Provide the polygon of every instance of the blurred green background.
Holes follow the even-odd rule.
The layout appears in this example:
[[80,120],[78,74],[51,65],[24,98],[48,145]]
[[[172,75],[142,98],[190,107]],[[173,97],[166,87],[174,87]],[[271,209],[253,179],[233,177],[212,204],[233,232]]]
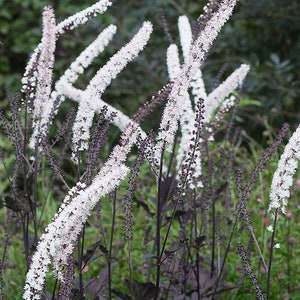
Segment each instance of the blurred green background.
[[[202,69],[207,91],[211,90],[221,69],[228,64],[220,80],[224,80],[232,71],[242,63],[251,64],[251,71],[246,80],[243,90],[243,104],[239,112],[238,121],[252,137],[260,141],[266,127],[277,129],[285,122],[291,123],[293,129],[300,122],[300,72],[300,62],[299,58],[300,48],[300,5],[298,0],[240,0],[232,17],[223,29],[215,43]],[[77,84],[82,89],[101,65],[134,35],[144,20],[151,20],[154,26],[154,31],[147,47],[113,82],[104,95],[103,99],[130,115],[168,81],[166,70],[165,53],[169,43],[166,39],[159,14],[159,9],[164,9],[173,39],[178,43],[177,17],[185,13],[191,20],[199,18],[207,1],[169,0],[121,0],[113,2],[113,6],[109,8],[106,14],[98,16],[90,21],[87,26],[81,26],[74,31],[66,34],[59,39],[57,47],[55,71],[55,78],[58,78],[76,57],[107,25],[112,23],[118,25],[118,33],[105,51],[85,73]],[[41,15],[43,6],[50,4],[55,8],[57,22],[92,4],[96,1],[60,0],[53,1],[39,0],[0,0],[0,107],[5,109],[7,105],[4,85],[8,86],[13,94],[20,90],[20,80],[30,53],[39,42],[41,35]],[[157,113],[146,123],[146,127],[158,126],[159,114]]]

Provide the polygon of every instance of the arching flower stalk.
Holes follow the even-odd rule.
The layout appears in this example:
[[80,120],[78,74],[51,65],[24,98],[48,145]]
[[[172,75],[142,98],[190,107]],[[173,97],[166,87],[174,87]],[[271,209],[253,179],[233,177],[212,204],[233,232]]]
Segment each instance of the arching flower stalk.
[[32,258],[29,271],[26,276],[26,282],[24,290],[23,299],[41,299],[41,294],[43,290],[47,271],[51,262],[56,275],[59,280],[64,280],[64,275],[62,271],[67,263],[70,255],[73,251],[77,237],[91,212],[100,198],[106,195],[118,187],[121,181],[125,179],[129,171],[128,167],[125,164],[126,157],[132,146],[136,141],[139,131],[136,122],[128,125],[122,136],[120,145],[115,146],[109,158],[93,180],[91,185],[87,187],[83,183],[79,182],[72,188],[52,221],[46,228],[44,233],[41,237],[37,249]]

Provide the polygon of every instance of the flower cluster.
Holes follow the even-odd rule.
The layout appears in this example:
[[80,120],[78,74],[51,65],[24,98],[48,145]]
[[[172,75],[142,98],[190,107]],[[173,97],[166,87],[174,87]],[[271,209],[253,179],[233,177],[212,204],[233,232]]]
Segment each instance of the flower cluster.
[[[193,40],[191,27],[186,16],[179,17],[178,21],[178,25],[181,47],[184,60],[184,65],[180,64],[178,47],[174,44],[169,45],[167,52],[167,62],[169,78],[177,84],[176,97],[170,99],[165,109],[160,128],[161,128],[160,136],[161,142],[158,141],[157,158],[162,146],[165,143],[172,145],[174,133],[177,131],[177,124],[179,123],[181,127],[181,138],[177,155],[177,161],[178,169],[182,164],[194,139],[193,128],[194,122],[196,118],[196,112],[193,108],[199,99],[204,99],[204,104],[203,121],[207,124],[211,121],[213,113],[220,105],[222,111],[228,111],[230,107],[234,105],[233,96],[229,97],[237,87],[241,86],[249,70],[249,66],[244,64],[236,70],[221,84],[217,87],[208,95],[205,90],[205,86],[203,81],[200,67],[200,63],[204,56],[195,58],[195,45],[201,46],[200,52],[202,48],[202,43],[206,45],[204,49],[208,51],[208,46],[216,35],[221,25],[215,26],[219,16],[224,24],[231,12],[230,8],[221,6],[218,12],[212,15],[211,19],[205,28],[203,33],[194,41]],[[203,186],[199,178],[201,174],[200,150],[198,146],[195,154],[199,163],[195,164],[194,178],[198,178],[198,187]],[[191,98],[188,90],[189,86],[191,89]],[[208,32],[212,32],[212,36],[208,36]],[[186,84],[184,87],[183,82]]]
[[77,13],[66,19],[57,25],[57,34],[60,35],[64,33],[68,30],[72,30],[80,25],[84,24],[92,17],[97,15],[98,14],[102,14],[106,11],[108,7],[112,5],[112,2],[107,0],[103,0],[99,1],[93,5]]
[[77,151],[82,151],[87,149],[87,144],[89,137],[89,132],[95,110],[99,109],[99,103],[97,103],[97,99],[101,97],[104,91],[128,63],[129,62],[134,59],[145,46],[149,38],[152,31],[152,26],[150,22],[145,22],[133,39],[116,53],[96,74],[92,79],[86,89],[81,95],[78,112],[73,129],[73,143],[74,147],[73,154],[75,155]]
[[107,161],[95,177],[91,185],[87,187],[83,183],[79,183],[70,190],[58,212],[54,217],[51,223],[47,227],[44,234],[41,237],[35,253],[32,258],[29,270],[26,277],[26,282],[24,290],[23,299],[40,299],[40,294],[44,286],[46,273],[51,262],[58,278],[64,280],[63,274],[61,271],[62,266],[66,265],[69,257],[73,250],[76,239],[92,210],[100,198],[117,188],[121,181],[125,179],[129,171],[128,167],[124,164],[127,154],[130,150],[138,135],[138,126],[133,123],[128,125],[122,136],[121,145],[116,146]]
[[290,196],[290,189],[292,185],[293,181],[293,177],[296,171],[298,166],[298,162],[300,158],[300,125],[293,134],[285,148],[283,154],[282,154],[278,163],[278,166],[275,172],[272,180],[270,196],[270,201],[268,210],[274,213],[276,209],[285,214],[286,212],[287,201]]
[[48,7],[45,10],[43,17],[43,37],[41,42],[32,54],[25,70],[22,80],[22,87],[21,91],[25,94],[25,102],[32,105],[34,108],[34,115],[35,117],[39,116],[39,126],[35,126],[31,140],[30,145],[34,149],[39,134],[47,135],[47,131],[54,115],[53,113],[56,109],[54,104],[59,94],[55,92],[51,93],[52,74],[52,70],[54,62],[54,56],[55,46],[57,38],[67,30],[74,29],[80,25],[86,23],[92,15],[96,15],[105,12],[106,10],[112,3],[106,0],[102,0],[56,25],[52,8]]
[[[112,25],[106,28],[90,46],[85,49],[71,65],[57,82],[52,97],[60,96],[62,100],[67,97],[79,103],[78,111],[73,128],[73,159],[76,160],[76,155],[78,151],[83,151],[87,149],[91,123],[95,113],[100,111],[105,105],[108,110],[108,115],[115,114],[114,123],[117,126],[123,131],[131,120],[124,114],[103,101],[101,97],[105,90],[111,82],[122,70],[130,61],[134,59],[145,46],[149,38],[152,31],[152,26],[150,22],[145,22],[133,39],[122,48],[101,68],[97,72],[84,91],[75,88],[73,85],[80,75],[92,62],[95,57],[101,53],[111,40],[116,31],[116,26]],[[141,135],[146,136],[141,129],[140,129]]]
[[226,80],[211,92],[208,96],[206,101],[204,117],[204,122],[209,123],[210,120],[213,113],[218,106],[235,90],[240,86],[241,86],[250,68],[249,65],[243,64],[240,67],[232,73]]
[[[111,82],[142,50],[148,42],[152,29],[151,23],[146,21],[133,38],[114,55],[94,76],[84,90],[75,89],[74,84],[78,77],[106,47],[116,32],[116,27],[112,25],[107,27],[90,46],[85,49],[56,83],[52,92],[50,87],[56,39],[64,32],[84,23],[94,14],[103,13],[112,2],[103,0],[55,26],[54,16],[50,8],[45,9],[44,22],[44,31],[42,41],[30,60],[23,79],[23,91],[28,95],[28,91],[35,87],[31,78],[37,79],[38,88],[33,96],[34,100],[41,100],[40,105],[35,102],[39,124],[48,124],[52,122],[55,101],[61,103],[66,97],[78,103],[78,110],[73,128],[73,157],[76,162],[76,154],[87,149],[90,138],[90,129],[95,112],[99,113],[106,107],[106,117],[114,115],[113,123],[121,129],[122,133],[119,145],[115,146],[109,158],[94,178],[87,186],[79,182],[65,198],[64,202],[41,238],[31,262],[27,275],[23,299],[40,299],[50,262],[59,280],[64,280],[63,268],[68,262],[78,235],[94,207],[101,197],[114,190],[127,175],[129,170],[125,164],[126,158],[133,144],[142,145],[140,141],[146,136],[139,125],[145,114],[152,109],[151,105],[144,107],[135,118],[131,119],[103,101],[101,97]],[[180,123],[182,136],[177,159],[179,165],[190,165],[190,172],[185,175],[185,181],[194,183],[193,176],[198,178],[201,174],[199,142],[203,121],[203,107],[205,107],[207,122],[216,107],[222,103],[244,79],[250,67],[243,65],[209,95],[206,94],[200,67],[213,41],[231,14],[236,0],[224,0],[217,11],[212,13],[203,31],[193,40],[191,28],[186,17],[179,17],[179,29],[184,62],[180,63],[177,45],[173,44],[169,47],[167,54],[167,63],[171,83],[165,86],[152,101],[157,103],[168,96],[157,137],[144,146],[146,156],[151,153],[147,158],[157,166],[160,162],[161,151],[166,144],[168,150],[174,141],[174,136]],[[32,140],[32,147],[36,142],[42,127],[35,124]],[[195,152],[186,160],[190,145],[194,145]],[[193,98],[191,99],[189,92],[190,87]],[[42,132],[45,136],[48,132]]]
[[47,103],[51,90],[52,76],[52,72],[54,64],[54,56],[56,40],[55,31],[55,20],[54,13],[52,8],[48,6],[44,9],[43,18],[43,34],[41,42],[41,50],[39,59],[39,63],[37,67],[37,85],[35,97],[34,110],[33,114],[35,120],[40,120],[44,104]]

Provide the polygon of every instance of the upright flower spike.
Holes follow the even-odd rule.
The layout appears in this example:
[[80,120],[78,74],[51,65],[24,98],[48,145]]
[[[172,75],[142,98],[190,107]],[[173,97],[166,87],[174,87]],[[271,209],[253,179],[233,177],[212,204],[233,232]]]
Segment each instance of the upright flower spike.
[[289,140],[285,148],[283,153],[279,159],[278,166],[274,174],[271,185],[270,200],[268,211],[274,213],[277,209],[284,214],[286,213],[286,208],[290,194],[290,189],[293,183],[293,177],[298,167],[298,162],[300,158],[300,125]]
[[167,50],[166,61],[167,59],[167,64],[169,79],[172,81],[180,73],[181,67],[181,66],[179,58],[178,48],[175,44],[171,44],[168,48]]
[[116,78],[119,73],[123,70],[128,63],[137,57],[139,53],[143,50],[147,43],[153,30],[152,25],[149,21],[145,21],[142,26],[129,43],[124,46],[114,55],[110,59],[103,67],[99,69],[95,76],[91,80],[87,88],[87,93],[91,93],[95,92],[101,95],[110,84],[112,80]]
[[192,36],[192,30],[188,19],[187,16],[183,15],[178,18],[178,26],[180,41],[183,57],[185,62],[187,62],[189,58],[189,54],[193,39]]
[[104,29],[92,43],[83,51],[81,53],[70,66],[56,83],[56,88],[59,93],[63,96],[63,89],[66,85],[70,85],[74,84],[77,80],[80,74],[82,74],[86,68],[90,65],[97,56],[104,51],[105,48],[109,43],[111,41],[117,30],[117,27],[114,25],[110,25]]
[[[22,88],[21,90],[25,95],[27,103],[33,102],[34,112],[34,117],[40,114],[39,121],[39,128],[34,124],[34,131],[29,145],[34,149],[36,138],[39,132],[43,132],[44,135],[51,122],[51,115],[55,108],[53,107],[58,95],[53,92],[50,98],[49,90],[51,93],[51,81],[49,76],[52,71],[54,60],[55,43],[57,38],[67,30],[73,29],[82,24],[86,23],[91,17],[104,12],[112,3],[107,0],[101,0],[95,4],[65,20],[57,25],[55,25],[54,14],[52,10],[51,22],[51,39],[49,33],[49,29],[47,34],[43,32],[42,42],[38,46],[33,52],[26,66],[25,72],[21,81],[22,83]],[[42,66],[41,64],[42,60],[41,57],[48,55],[52,50],[53,52],[52,58],[48,57]],[[46,37],[54,44],[54,50],[52,46],[48,45],[45,49]],[[39,84],[45,79],[49,80],[47,83],[47,87]],[[48,24],[44,21],[44,29],[46,28],[50,28],[50,24]],[[45,11],[44,18],[51,13]],[[45,99],[47,96],[47,101],[42,102],[41,99]],[[46,77],[46,73],[48,74],[47,78]]]
[[[53,110],[53,103],[59,99],[59,104],[65,100],[65,94],[72,94],[71,100],[73,98],[79,98],[81,94],[82,94],[80,90],[74,88],[72,85],[78,79],[79,75],[83,73],[84,69],[88,67],[92,62],[96,56],[103,51],[112,38],[116,31],[116,26],[111,25],[102,31],[99,35],[77,58],[65,72],[58,81],[57,81],[48,101],[43,104],[46,107],[43,111],[42,116],[40,119],[40,126],[42,130],[52,122],[51,117],[53,117],[50,113],[54,114],[57,112]],[[34,127],[30,142],[30,147],[34,148],[36,136],[37,136],[39,132],[37,127]],[[43,134],[47,133],[43,131]]]
[[226,23],[231,15],[236,4],[236,0],[223,0],[220,4],[218,9],[212,16],[208,21],[206,25],[197,38],[193,43],[190,51],[189,58],[190,62],[186,65],[186,72],[190,73],[193,75],[198,68],[199,68],[203,61],[207,52],[208,52],[213,42],[216,38],[224,24]]
[[87,149],[90,128],[95,111],[99,108],[99,104],[95,101],[98,97],[100,98],[113,79],[119,74],[130,61],[137,57],[139,53],[143,50],[149,39],[152,31],[152,24],[146,21],[130,42],[123,47],[101,68],[100,68],[87,87],[82,96],[83,96],[79,104],[78,112],[73,129],[73,158],[76,159],[76,155],[78,151],[82,151]]
[[[187,63],[189,58],[189,53],[193,42],[191,25],[190,24],[188,19],[187,16],[180,16],[178,20],[178,26],[182,51],[184,59],[184,62]],[[204,99],[207,97],[206,91],[205,90],[205,86],[202,77],[202,73],[200,68],[198,68],[195,73],[193,77],[191,79],[190,86],[192,89],[191,93],[196,101],[201,98]]]
[[157,142],[157,146],[158,158],[165,142],[167,145],[167,150],[170,150],[173,143],[174,135],[178,127],[178,123],[180,116],[182,104],[180,101],[182,96],[186,93],[193,77],[196,73],[203,61],[213,41],[217,36],[223,25],[224,25],[231,15],[237,0],[226,0],[220,3],[218,11],[213,14],[211,18],[207,23],[203,31],[199,35],[192,45],[187,60],[184,64],[179,75],[174,80],[174,85],[169,97],[169,99],[164,111],[160,126]]
[[[192,77],[190,82],[191,92],[193,98],[191,100],[187,92],[186,101],[186,105],[182,112],[182,117],[180,118],[181,130],[182,135],[180,141],[178,151],[176,156],[177,166],[178,172],[179,170],[179,166],[183,165],[191,144],[194,137],[193,130],[194,132],[194,124],[196,116],[196,112],[192,109],[192,103],[196,104],[199,99],[206,99],[207,95],[206,95],[204,83],[202,77],[202,73],[200,68],[198,68],[195,73]],[[187,16],[180,16],[178,20],[178,27],[180,38],[181,47],[185,64],[188,63],[190,50],[192,45],[193,39],[192,34],[192,30]],[[197,182],[197,187],[202,187],[202,183],[199,178],[202,173],[200,157],[200,150],[201,149],[197,148],[195,154],[197,157],[197,163],[193,164],[193,175],[189,177],[188,183],[189,187],[193,189],[196,187],[192,182]],[[179,173],[178,174],[177,179],[179,179]]]
[[[64,33],[66,29],[72,30],[79,26],[84,24],[93,16],[104,13],[107,9],[112,3],[107,0],[102,0],[84,10],[83,10],[59,23],[55,28],[56,35],[58,36]],[[36,77],[34,74],[35,65],[38,59],[39,54],[41,50],[41,44],[39,44],[32,54],[29,61],[26,66],[25,72],[22,78],[22,87],[21,91],[25,93],[30,89],[32,84],[34,84]]]
[[[181,96],[181,101],[182,107],[180,120],[181,130],[181,137],[177,154],[176,158],[177,162],[178,170],[185,159],[186,153],[188,152],[192,137],[193,137],[193,123],[195,119],[195,114],[192,107],[192,104],[188,91]],[[171,44],[167,50],[167,60],[168,72],[170,80],[173,80],[180,72],[181,68],[179,58],[178,49],[175,44]],[[181,35],[184,35],[184,30],[181,30]],[[182,43],[188,42],[189,41],[183,40]],[[194,173],[198,174],[199,172]]]
[[[108,107],[109,114],[116,113],[116,117],[113,122],[123,131],[130,122],[130,118],[111,106],[105,103],[101,98],[102,93],[111,82],[126,65],[130,61],[136,57],[146,44],[152,31],[152,26],[150,22],[144,22],[142,27],[132,40],[110,59],[108,63],[99,70],[84,91],[75,88],[73,84],[84,70],[93,60],[102,51],[112,38],[116,31],[116,27],[112,25],[105,29],[93,43],[83,51],[61,78],[57,82],[48,102],[44,103],[44,107],[47,107],[47,113],[42,113],[41,124],[51,124],[51,111],[53,115],[53,103],[59,96],[59,103],[63,102],[66,96],[79,103],[79,108],[77,117],[73,128],[74,134],[74,145],[73,158],[75,159],[77,151],[84,151],[87,147],[87,142],[89,135],[89,130],[94,113],[102,109],[104,105]],[[92,13],[103,13],[111,2],[107,1],[100,1],[87,9],[67,19],[56,26],[56,36],[63,34],[65,29],[72,29],[81,24],[85,23]],[[36,138],[38,131],[35,127],[29,146],[34,147]],[[140,129],[141,136],[145,137],[145,133]],[[38,46],[36,54],[41,50]]]
[[[55,98],[59,95],[62,102],[66,97],[80,104],[86,96],[85,91],[79,90],[73,86],[77,79],[92,62],[105,48],[111,40],[116,32],[117,28],[115,25],[110,25],[99,34],[98,38],[83,51],[70,66],[56,83],[55,88],[52,94],[52,97]],[[100,112],[103,107],[106,106],[108,110],[108,115],[115,114],[116,116],[114,119],[113,123],[123,132],[128,124],[130,123],[130,118],[110,105],[104,102],[98,94],[93,99],[94,108],[95,112]],[[143,133],[144,137],[146,135]]]
[[[192,107],[192,103],[196,103],[200,99],[204,99],[207,123],[209,121],[214,110],[235,90],[237,86],[241,84],[249,69],[247,65],[243,65],[235,72],[221,85],[208,96],[207,96],[200,68],[201,64],[208,49],[213,40],[217,35],[223,25],[231,14],[236,1],[223,1],[218,11],[212,14],[206,26],[195,41],[193,41],[191,27],[188,19],[185,15],[178,18],[178,25],[181,47],[184,60],[184,65],[180,65],[177,46],[173,44],[169,46],[167,53],[167,63],[170,80],[174,81],[173,98],[170,98],[163,114],[155,156],[157,162],[159,160],[161,149],[165,142],[170,143],[169,148],[172,144],[174,134],[177,129],[178,122],[181,126],[181,137],[176,159],[178,168],[182,164],[192,142],[193,137],[193,124],[196,114]],[[196,149],[196,154],[198,162],[195,166],[194,172],[195,178],[201,175],[200,149]],[[226,101],[226,109],[234,102]],[[191,87],[191,100],[187,89]],[[201,185],[199,178],[196,181]]]
[[55,27],[56,26],[54,13],[52,7],[48,6],[44,8],[43,17],[43,33],[41,43],[41,49],[39,58],[37,66],[37,81],[36,92],[34,98],[35,98],[33,114],[33,118],[36,127],[40,129],[40,121],[45,109],[49,107],[44,105],[49,101],[50,93],[51,93],[52,75],[54,63],[54,55],[56,42]]

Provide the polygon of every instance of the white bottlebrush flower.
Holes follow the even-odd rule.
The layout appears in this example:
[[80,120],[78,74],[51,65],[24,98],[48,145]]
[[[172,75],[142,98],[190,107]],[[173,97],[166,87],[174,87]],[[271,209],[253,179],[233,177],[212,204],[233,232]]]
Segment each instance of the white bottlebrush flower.
[[[177,169],[179,170],[185,160],[187,154],[190,149],[191,142],[194,136],[193,131],[193,124],[195,120],[195,113],[192,107],[192,101],[190,98],[188,93],[186,93],[185,98],[185,104],[182,111],[182,115],[180,119],[181,131],[181,137],[178,150],[176,157],[177,165]],[[178,20],[178,28],[179,30],[180,42],[184,60],[185,63],[188,63],[190,50],[191,48],[193,38],[192,37],[192,30],[188,18],[185,16],[180,16]],[[190,83],[191,91],[193,98],[197,100],[201,98],[205,99],[206,95],[202,74],[200,68],[199,68],[192,77]],[[188,178],[188,184],[191,189],[195,188],[193,183],[197,177],[198,188],[203,185],[199,179],[202,173],[201,168],[200,153],[198,148],[195,153],[198,157],[197,162],[198,163],[191,166],[194,170],[192,178]],[[176,178],[179,179],[179,172]]]
[[37,84],[35,98],[34,109],[33,113],[35,121],[41,118],[44,103],[48,101],[51,91],[52,75],[54,63],[54,55],[56,43],[55,28],[55,19],[53,9],[48,6],[44,9],[43,18],[43,33],[41,43],[41,48],[40,55],[37,68]]
[[[193,41],[191,26],[187,17],[183,16],[179,17],[178,22],[178,26],[182,51],[184,60],[184,64],[180,66],[179,54],[176,45],[170,45],[167,52],[167,62],[169,77],[174,83],[174,87],[171,92],[166,106],[164,110],[156,146],[154,150],[155,161],[160,162],[160,154],[164,145],[170,150],[173,143],[174,135],[180,122],[182,135],[177,155],[177,164],[178,168],[182,164],[192,142],[193,136],[191,122],[195,121],[195,113],[192,107],[192,102],[189,96],[188,90],[191,86],[191,93],[195,102],[200,99],[204,99],[207,106],[212,101],[211,107],[213,111],[229,93],[228,81],[218,90],[211,94],[209,99],[206,93],[201,71],[200,66],[212,42],[215,38],[220,30],[231,14],[236,1],[223,1],[219,9],[211,18],[204,29],[195,41]],[[197,148],[197,163],[194,167],[193,177],[198,178],[199,186],[203,186],[198,177],[202,174],[201,167],[200,154]],[[233,82],[236,78],[232,76],[229,81],[232,84],[230,94],[236,87]],[[222,96],[220,91],[224,91],[224,98],[219,97],[216,101],[217,96]],[[242,71],[246,68],[241,67]],[[238,71],[235,75],[239,75]],[[194,180],[189,180],[190,183]]]
[[100,53],[102,53],[105,48],[109,43],[111,41],[117,30],[117,27],[114,25],[110,25],[102,31],[94,41],[83,51],[81,53],[70,66],[56,83],[56,87],[57,91],[63,95],[63,87],[66,85],[75,83],[79,76],[79,75],[83,73],[84,69],[86,69]]
[[179,58],[178,48],[175,44],[171,44],[168,48],[167,51],[166,58],[168,73],[170,80],[173,80],[180,73],[181,67],[180,61]]
[[210,120],[213,113],[218,106],[235,90],[242,84],[250,68],[249,65],[243,64],[236,70],[221,84],[209,94],[206,101],[205,100],[204,122],[209,123]]
[[83,94],[83,98],[79,104],[78,111],[73,128],[73,153],[72,157],[75,158],[78,151],[83,151],[87,149],[90,131],[90,127],[96,110],[97,104],[96,102],[98,97],[101,97],[106,88],[110,85],[111,81],[121,72],[130,61],[137,57],[139,53],[143,50],[149,39],[152,31],[152,24],[146,21],[132,39],[131,41],[124,46],[114,55],[110,59],[103,67],[99,69],[95,76],[91,80]]
[[99,200],[99,197],[102,197],[117,187],[120,182],[124,180],[129,170],[124,164],[116,165],[108,170],[105,168],[100,171],[101,180],[92,182],[93,184],[74,197],[69,204],[62,209],[51,224],[46,229],[40,240],[38,247],[32,258],[32,262],[26,277],[23,299],[40,299],[39,293],[43,288],[48,267],[51,261],[57,277],[63,281],[63,274],[61,274],[62,266],[66,264],[68,257],[73,251],[73,244],[76,240],[91,211]]
[[[116,26],[110,25],[99,34],[98,38],[87,47],[70,66],[56,83],[55,87],[55,91],[52,93],[52,97],[55,98],[59,95],[62,98],[61,101],[66,97],[80,104],[82,102],[87,101],[86,91],[80,90],[74,87],[73,85],[84,70],[87,67],[92,63],[93,59],[101,53],[108,44],[112,38],[116,31]],[[99,95],[96,95],[93,100],[91,100],[95,112],[100,112],[105,105],[108,110],[107,115],[115,114],[116,116],[112,122],[123,132],[130,121],[131,121],[129,117],[124,114],[120,111],[108,104],[103,101]],[[141,135],[145,136],[145,132]]]
[[121,181],[124,180],[129,172],[129,168],[124,164],[126,157],[132,146],[136,141],[139,129],[136,123],[130,123],[122,135],[120,145],[115,146],[109,158],[93,180],[91,185],[87,187],[81,183],[77,184],[66,197],[62,205],[51,224],[49,224],[41,238],[36,251],[33,255],[29,270],[26,276],[26,281],[24,290],[23,299],[40,299],[40,293],[44,286],[49,264],[52,262],[57,278],[63,281],[62,267],[67,264],[69,255],[73,252],[73,247],[77,237],[91,212],[100,198],[117,188]]
[[[32,91],[31,98],[34,99],[33,112],[33,126],[35,129],[35,134],[32,138],[31,145],[34,147],[35,142],[39,133],[44,132],[48,126],[47,121],[43,120],[43,115],[50,114],[53,106],[53,104],[50,99],[53,69],[54,63],[54,54],[56,46],[55,18],[53,10],[50,6],[44,8],[43,17],[43,32],[40,47],[40,53],[38,62],[36,66],[36,70],[30,80],[30,83],[26,82],[24,88],[27,92],[28,89]],[[35,94],[33,91],[35,88]]]
[[139,53],[143,50],[147,43],[149,39],[152,32],[152,25],[149,21],[145,21],[142,26],[129,43],[128,43],[123,47],[113,56],[110,59],[96,74],[90,82],[86,91],[99,93],[101,95],[104,91],[110,84],[113,79],[121,72],[128,63],[138,56]]
[[199,36],[191,46],[188,58],[182,67],[179,75],[174,80],[174,84],[169,97],[168,102],[163,113],[157,140],[159,146],[157,151],[160,152],[162,147],[166,142],[167,146],[167,149],[171,149],[175,133],[178,127],[178,122],[180,117],[181,105],[180,100],[182,95],[184,95],[188,90],[191,80],[199,69],[213,41],[217,36],[222,27],[229,18],[236,3],[236,0],[226,0],[221,3],[217,12],[214,13],[212,17],[207,23],[205,27]]
[[[191,26],[187,17],[188,16],[180,16],[178,20],[178,26],[180,38],[180,41],[183,54],[184,60],[187,64],[189,58],[189,54],[193,40],[192,35],[192,31]],[[205,99],[206,97],[205,86],[202,77],[202,73],[200,68],[198,68],[195,72],[195,73],[191,79],[190,86],[192,88],[192,92],[191,90],[193,96],[196,101],[200,99],[200,98]]]
[[[99,14],[104,13],[107,9],[112,3],[107,0],[101,0],[84,10],[68,18],[56,25],[55,30],[57,36],[63,33],[67,27],[68,30],[73,29],[82,24],[86,23],[90,17]],[[21,91],[25,93],[31,87],[34,70],[36,62],[37,62],[38,56],[41,50],[41,44],[39,44],[32,54],[29,61],[26,66],[25,72],[21,81],[22,83],[22,87]],[[77,21],[81,19],[81,23]],[[71,28],[70,24],[74,24]]]
[[[44,124],[48,124],[52,121],[50,118],[50,112],[53,107],[52,103],[59,97],[61,103],[67,97],[79,103],[79,109],[73,129],[74,135],[74,145],[73,158],[78,150],[83,152],[87,147],[87,141],[89,137],[89,131],[94,113],[101,110],[105,104],[108,108],[108,115],[113,112],[117,114],[113,123],[123,131],[130,121],[130,118],[106,103],[100,98],[105,89],[110,83],[127,64],[130,61],[136,57],[146,44],[150,36],[152,30],[152,26],[150,22],[144,22],[143,26],[128,44],[127,44],[110,59],[106,65],[101,68],[90,82],[85,91],[76,88],[72,85],[78,78],[78,77],[93,60],[102,51],[112,38],[116,31],[116,27],[112,25],[105,29],[91,45],[85,49],[71,65],[56,83],[55,88],[51,95],[51,100],[43,105],[49,107],[49,113],[42,116],[41,121]],[[37,128],[35,128],[32,136],[30,145],[34,148],[35,138],[38,132]],[[140,129],[141,136],[145,137],[145,133]]]
[[[30,142],[30,147],[34,149],[36,139],[41,131],[44,135],[52,120],[50,116],[53,114],[55,108],[53,106],[56,100],[59,95],[56,90],[51,93],[51,74],[54,62],[54,57],[55,43],[58,36],[63,33],[66,28],[69,30],[77,27],[78,25],[86,23],[90,17],[106,11],[107,7],[112,4],[110,1],[102,0],[56,25],[54,18],[54,14],[52,11],[52,17],[49,17],[49,22],[43,26],[49,28],[43,34],[42,41],[34,51],[27,65],[22,81],[22,87],[21,91],[29,96],[28,101],[33,101],[34,113],[34,118],[39,120],[39,124],[33,123],[33,133]],[[108,41],[116,27],[112,26],[105,30],[101,36],[89,47],[84,51],[83,55],[78,58],[67,74],[69,80],[73,76],[72,80],[80,73],[80,69],[88,63],[96,56],[93,52],[99,53]],[[52,52],[52,56],[45,60],[41,59],[46,55]],[[48,39],[48,46],[44,46]],[[61,97],[60,102],[63,102],[63,97]],[[42,82],[46,82],[48,84],[41,84]],[[38,82],[36,88],[36,81]],[[49,44],[50,40],[52,45]],[[36,89],[36,93],[33,92]]]
[[[180,16],[178,20],[178,26],[180,38],[180,41],[184,59],[184,62],[188,62],[190,49],[193,41],[192,36],[192,31],[191,26],[187,17],[188,16]],[[190,86],[192,89],[192,94],[194,98],[197,102],[200,98],[205,99],[206,99],[207,95],[206,96],[205,86],[202,77],[202,73],[200,68],[198,68],[195,72],[195,73],[191,80]]]
[[273,177],[271,185],[270,200],[268,211],[271,211],[273,214],[277,209],[285,214],[286,212],[286,208],[290,194],[290,189],[292,185],[293,181],[293,177],[298,167],[298,162],[300,158],[300,125],[289,140],[285,147],[284,151],[279,160],[278,165]]
[[192,32],[190,24],[187,16],[183,15],[178,18],[178,26],[180,41],[183,57],[185,62],[189,61],[188,60],[190,50],[193,38],[192,37]]
[[[70,66],[56,83],[55,86],[55,90],[53,91],[49,100],[50,106],[50,111],[46,109],[41,118],[41,122],[48,124],[52,121],[50,117],[51,108],[53,107],[52,103],[59,97],[59,101],[62,102],[64,99],[66,94],[72,95],[71,99],[84,99],[87,97],[79,90],[74,88],[72,85],[78,79],[79,75],[83,73],[84,69],[88,67],[92,62],[96,56],[97,56],[101,53],[111,40],[116,31],[116,26],[112,25],[102,31],[99,35],[76,59]],[[31,138],[31,145],[33,148],[33,143],[34,139],[37,134],[37,128],[35,128]],[[93,115],[90,117],[93,117],[95,113],[89,112]],[[90,108],[85,108],[87,109],[81,109],[86,111]]]
[[190,66],[191,68],[190,73],[191,71],[192,76],[198,68],[199,68],[203,61],[207,52],[208,52],[213,42],[216,38],[218,34],[223,26],[227,21],[231,15],[236,4],[236,0],[223,0],[220,4],[217,10],[208,21],[204,28],[200,33],[196,40],[193,43],[190,51],[189,58],[192,62],[188,63],[186,67]]
[[63,34],[66,30],[72,30],[80,25],[82,25],[86,23],[92,16],[96,16],[98,14],[102,14],[106,11],[108,7],[112,5],[112,2],[107,0],[102,0],[89,7],[71,16],[58,24],[56,30],[59,35]]

